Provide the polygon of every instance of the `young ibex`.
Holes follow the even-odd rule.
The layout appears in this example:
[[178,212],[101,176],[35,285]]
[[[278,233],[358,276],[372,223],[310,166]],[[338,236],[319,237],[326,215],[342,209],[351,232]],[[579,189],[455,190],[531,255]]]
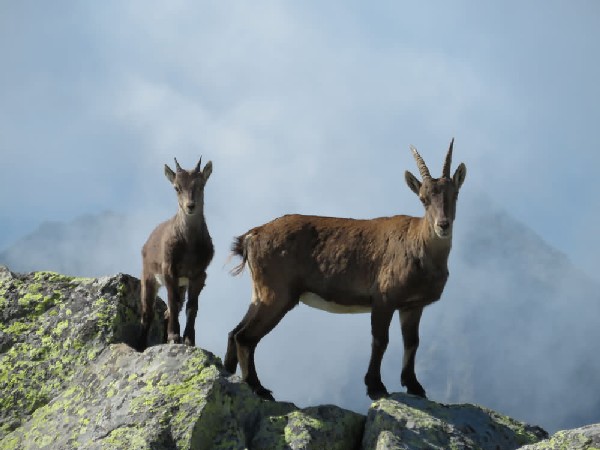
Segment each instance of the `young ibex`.
[[248,262],[253,284],[251,304],[243,319],[229,334],[224,368],[234,374],[239,360],[243,378],[257,394],[266,399],[273,399],[271,392],[262,386],[258,378],[254,361],[254,352],[259,341],[276,326],[283,316],[301,301],[309,306],[337,313],[371,312],[372,350],[369,366],[364,380],[371,400],[388,395],[380,374],[381,360],[388,344],[389,326],[395,310],[399,310],[404,349],[401,383],[410,394],[425,397],[425,391],[417,379],[414,369],[415,357],[419,342],[418,329],[423,308],[440,298],[449,274],[447,266],[458,193],[466,175],[466,165],[460,164],[451,179],[450,171],[453,143],[452,139],[444,164],[441,179],[432,178],[426,165],[415,148],[411,148],[423,181],[406,171],[405,178],[410,189],[418,195],[425,209],[425,217],[412,217],[403,215],[365,220],[299,215],[287,215],[251,230],[235,239],[231,251],[244,259],[232,273],[239,274]]
[[165,175],[172,184],[177,194],[178,202],[178,210],[175,216],[157,226],[151,234],[142,249],[143,267],[141,283],[142,330],[139,347],[142,351],[146,347],[149,330],[154,312],[154,303],[159,285],[164,285],[167,291],[168,308],[165,314],[167,342],[181,343],[180,328],[178,316],[182,308],[187,289],[188,297],[186,308],[187,321],[183,336],[184,344],[195,346],[195,331],[194,327],[198,304],[198,298],[206,280],[206,270],[213,257],[214,249],[204,217],[204,187],[212,171],[212,161],[208,162],[201,171],[201,158],[196,167],[190,171],[182,169],[175,158],[176,173],[165,164]]

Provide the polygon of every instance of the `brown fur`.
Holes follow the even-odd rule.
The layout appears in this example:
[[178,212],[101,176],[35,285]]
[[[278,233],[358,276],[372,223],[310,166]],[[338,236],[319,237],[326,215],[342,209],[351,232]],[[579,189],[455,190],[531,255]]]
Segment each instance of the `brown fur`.
[[422,183],[407,171],[406,176],[409,187],[419,195],[425,208],[425,216],[421,218],[402,215],[365,220],[299,215],[287,215],[253,229],[235,239],[232,248],[233,253],[242,257],[242,263],[231,272],[238,274],[247,263],[251,272],[253,287],[252,301],[245,316],[229,335],[225,366],[231,372],[235,372],[239,360],[243,378],[261,397],[272,398],[270,392],[261,385],[254,366],[254,351],[260,339],[273,329],[285,314],[300,302],[304,293],[313,293],[327,301],[327,308],[333,306],[367,308],[371,311],[373,342],[371,359],[365,380],[368,395],[374,399],[388,394],[381,380],[380,370],[381,361],[388,342],[388,329],[394,311],[399,310],[405,350],[401,380],[411,394],[426,396],[414,372],[414,360],[419,341],[418,329],[422,308],[440,298],[448,276],[447,261],[451,246],[451,235],[458,192],[467,170],[462,163],[452,178],[431,179],[423,163],[418,166],[425,176]]
[[[205,283],[207,268],[215,253],[205,220],[203,210],[204,187],[212,171],[212,164],[209,160],[203,171],[200,170],[200,161],[195,170],[189,171],[181,169],[178,164],[176,174],[165,164],[165,174],[177,191],[179,207],[177,214],[156,227],[143,247],[142,252],[143,263],[141,299],[142,311],[142,330],[139,347],[141,351],[146,347],[148,334],[152,319],[155,299],[160,283],[155,277],[161,277],[167,290],[168,308],[165,317],[166,324],[165,339],[170,342],[181,342],[178,316],[183,306],[186,290],[188,295],[188,301],[186,307],[186,325],[183,336],[184,344],[195,345],[195,330],[194,326],[198,305],[198,297]],[[187,279],[187,286],[180,285],[181,279]]]

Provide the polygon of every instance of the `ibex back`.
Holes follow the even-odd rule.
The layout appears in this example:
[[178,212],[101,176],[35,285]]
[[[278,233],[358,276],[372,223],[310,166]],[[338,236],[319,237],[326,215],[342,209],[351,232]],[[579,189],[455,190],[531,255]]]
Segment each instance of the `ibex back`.
[[458,193],[466,175],[466,166],[461,163],[451,178],[450,171],[453,141],[448,149],[441,178],[433,178],[417,150],[411,147],[422,178],[422,182],[406,170],[405,179],[410,189],[418,195],[425,209],[425,217],[396,216],[365,220],[297,215],[287,215],[251,230],[235,239],[232,250],[244,260],[232,273],[240,273],[247,262],[252,278],[252,301],[242,321],[230,332],[225,360],[225,369],[234,374],[239,361],[243,378],[258,395],[272,400],[271,392],[261,385],[255,369],[254,354],[258,342],[277,325],[284,315],[301,301],[309,306],[338,313],[371,312],[372,352],[365,380],[369,397],[376,399],[388,394],[381,380],[380,369],[382,358],[388,344],[389,328],[394,311],[399,310],[404,349],[401,383],[412,394],[425,397],[425,391],[417,379],[414,369],[415,357],[419,341],[418,329],[423,308],[440,298],[448,277],[447,259],[449,254]]
[[143,267],[141,282],[142,330],[139,347],[141,351],[146,347],[148,334],[152,319],[157,290],[161,284],[167,288],[168,308],[165,315],[166,326],[165,335],[168,342],[181,343],[180,329],[178,316],[182,308],[187,289],[188,298],[186,309],[186,325],[183,336],[184,344],[195,345],[195,321],[198,305],[198,298],[206,280],[206,270],[213,257],[214,249],[204,217],[204,187],[212,171],[212,161],[209,161],[201,171],[201,158],[194,170],[189,171],[182,169],[175,158],[176,173],[165,164],[165,175],[172,184],[177,194],[178,210],[175,216],[157,226],[151,234],[142,249]]

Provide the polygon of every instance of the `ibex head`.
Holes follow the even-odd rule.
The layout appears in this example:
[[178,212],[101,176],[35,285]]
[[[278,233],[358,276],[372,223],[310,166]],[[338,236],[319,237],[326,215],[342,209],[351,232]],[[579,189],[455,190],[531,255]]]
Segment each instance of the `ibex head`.
[[210,161],[206,164],[203,170],[201,170],[201,157],[195,168],[189,171],[182,169],[175,157],[176,171],[171,170],[165,163],[165,175],[172,184],[177,193],[179,208],[187,215],[194,215],[197,213],[203,214],[204,187],[212,172],[212,162]]
[[452,227],[455,216],[457,199],[459,190],[463,183],[466,175],[466,166],[462,162],[457,168],[454,175],[450,178],[450,170],[454,138],[452,139],[446,157],[440,178],[432,178],[424,161],[414,146],[410,146],[423,181],[419,181],[410,171],[405,171],[405,179],[410,189],[418,195],[425,208],[425,217],[435,233],[440,238],[444,239],[452,237]]

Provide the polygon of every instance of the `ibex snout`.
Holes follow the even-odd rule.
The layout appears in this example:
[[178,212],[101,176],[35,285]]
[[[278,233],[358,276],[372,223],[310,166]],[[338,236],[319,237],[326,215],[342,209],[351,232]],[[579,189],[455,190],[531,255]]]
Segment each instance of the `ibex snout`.
[[438,237],[443,238],[447,238],[451,237],[451,224],[449,220],[445,219],[441,219],[437,221],[436,221],[434,229]]
[[186,202],[184,206],[185,211],[188,215],[192,215],[194,212],[196,207],[196,203],[193,201],[188,201],[190,202]]

